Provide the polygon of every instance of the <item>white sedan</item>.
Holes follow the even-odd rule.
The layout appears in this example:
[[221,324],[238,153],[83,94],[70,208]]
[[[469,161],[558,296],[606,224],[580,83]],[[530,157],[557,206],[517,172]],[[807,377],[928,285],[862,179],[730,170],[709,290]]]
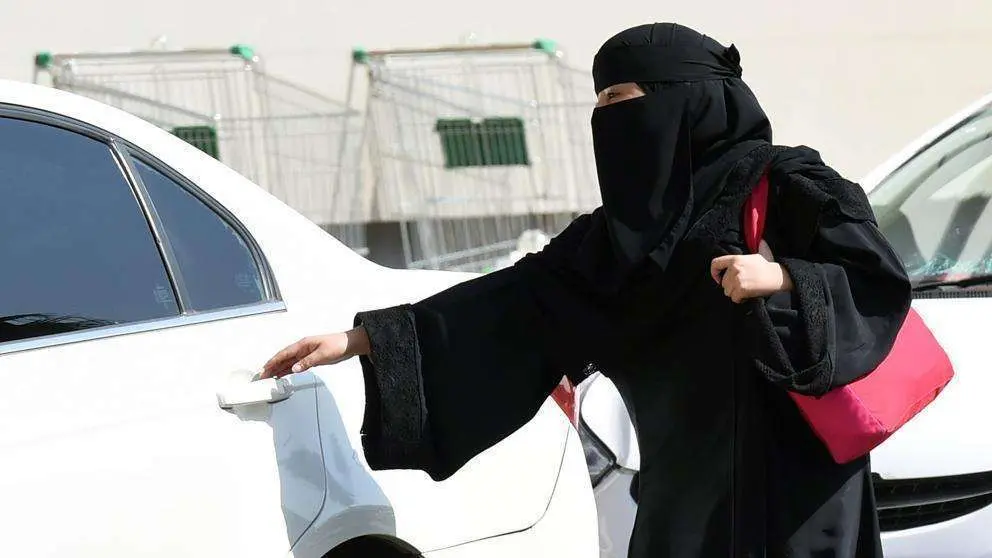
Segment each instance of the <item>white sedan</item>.
[[468,277],[441,272],[388,270],[368,262],[234,171],[153,125],[94,101],[46,88],[0,80],[0,377],[5,385],[0,410],[0,557],[212,556],[380,557],[597,556],[596,513],[580,443],[563,409],[575,409],[569,392],[558,391],[528,424],[441,484],[417,471],[371,472],[364,461],[359,435],[365,401],[360,367],[355,361],[280,380],[252,381],[253,371],[276,350],[306,334],[350,327],[354,312],[420,299]]
[[[939,398],[872,454],[876,498],[885,554],[888,558],[992,558],[992,407],[987,400],[992,393],[987,326],[992,304],[992,94],[939,125],[879,167],[863,181],[883,231],[903,260],[915,284],[914,305],[947,351],[955,367],[956,377]],[[582,420],[579,426],[599,508],[602,558],[625,558],[636,509],[638,446],[617,388],[605,376],[597,376],[580,385]]]

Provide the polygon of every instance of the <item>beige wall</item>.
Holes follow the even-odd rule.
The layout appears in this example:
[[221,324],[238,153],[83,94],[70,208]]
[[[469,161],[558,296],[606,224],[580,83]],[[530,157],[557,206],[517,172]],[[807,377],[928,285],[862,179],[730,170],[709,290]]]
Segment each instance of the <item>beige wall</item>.
[[611,34],[627,26],[650,21],[681,21],[740,48],[747,78],[770,114],[780,142],[803,143],[819,148],[830,163],[856,177],[960,106],[992,89],[992,72],[987,61],[992,48],[992,3],[987,0],[901,0],[836,0],[829,2],[802,0],[731,0],[668,2],[656,0],[614,0],[583,5],[578,1],[501,0],[490,2],[445,0],[348,2],[340,0],[173,0],[159,3],[136,0],[0,0],[0,78],[31,80],[31,57],[38,49],[59,52],[127,49],[148,46],[158,35],[166,35],[173,47],[222,46],[240,42],[252,44],[265,58],[269,70],[343,98],[350,69],[349,49],[356,43],[371,48],[431,45],[456,42],[471,31],[482,41],[522,41],[544,36],[557,40],[575,66],[588,67],[596,47]]

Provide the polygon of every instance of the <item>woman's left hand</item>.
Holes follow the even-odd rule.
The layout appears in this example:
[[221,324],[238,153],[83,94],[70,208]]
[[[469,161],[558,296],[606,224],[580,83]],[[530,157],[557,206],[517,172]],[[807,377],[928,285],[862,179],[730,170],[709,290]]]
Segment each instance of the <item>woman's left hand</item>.
[[736,303],[740,303],[747,299],[767,296],[777,292],[788,291],[792,289],[792,281],[784,267],[770,259],[770,254],[766,255],[760,253],[756,254],[722,256],[714,259],[711,264],[711,275],[715,282],[723,287],[724,293]]

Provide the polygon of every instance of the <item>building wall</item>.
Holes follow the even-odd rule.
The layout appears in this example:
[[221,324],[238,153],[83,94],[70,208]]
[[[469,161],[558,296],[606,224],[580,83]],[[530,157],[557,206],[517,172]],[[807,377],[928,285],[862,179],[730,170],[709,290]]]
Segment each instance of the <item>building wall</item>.
[[670,3],[644,0],[583,4],[576,1],[503,0],[493,3],[447,0],[356,2],[317,0],[173,0],[169,2],[139,2],[120,0],[39,1],[1,0],[0,5],[0,78],[31,81],[33,53],[43,50],[56,52],[117,50],[148,47],[162,35],[171,47],[225,46],[237,43],[251,43],[264,58],[268,69],[344,100],[349,88],[351,46],[385,48],[456,43],[475,33],[475,41],[528,41],[542,36],[557,41],[575,67],[588,68],[596,48],[605,38],[627,26],[652,21],[679,21],[701,30],[726,43],[735,42],[742,52],[745,76],[769,112],[780,143],[804,143],[819,148],[828,161],[855,178],[957,108],[992,89],[992,76],[985,59],[992,46],[992,4],[985,0],[948,0],[924,3],[920,0],[836,0],[829,2],[767,0]]

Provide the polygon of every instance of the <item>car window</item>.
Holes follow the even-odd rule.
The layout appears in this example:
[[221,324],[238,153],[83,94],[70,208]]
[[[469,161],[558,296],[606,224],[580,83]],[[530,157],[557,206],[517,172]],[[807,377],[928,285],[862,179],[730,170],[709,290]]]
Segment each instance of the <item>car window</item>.
[[178,183],[146,162],[135,160],[137,171],[160,220],[163,233],[170,243],[178,268],[178,275],[185,289],[187,310],[206,311],[257,303],[266,299],[261,272],[246,243],[237,231],[208,206]]
[[876,187],[869,196],[883,232],[899,253],[915,282],[959,279],[992,273],[992,136],[992,108],[988,108],[965,120],[938,140],[918,153]]
[[0,343],[15,340],[178,315],[179,309],[163,261],[132,189],[108,145],[84,135],[45,124],[9,118],[0,118],[0,303]]

